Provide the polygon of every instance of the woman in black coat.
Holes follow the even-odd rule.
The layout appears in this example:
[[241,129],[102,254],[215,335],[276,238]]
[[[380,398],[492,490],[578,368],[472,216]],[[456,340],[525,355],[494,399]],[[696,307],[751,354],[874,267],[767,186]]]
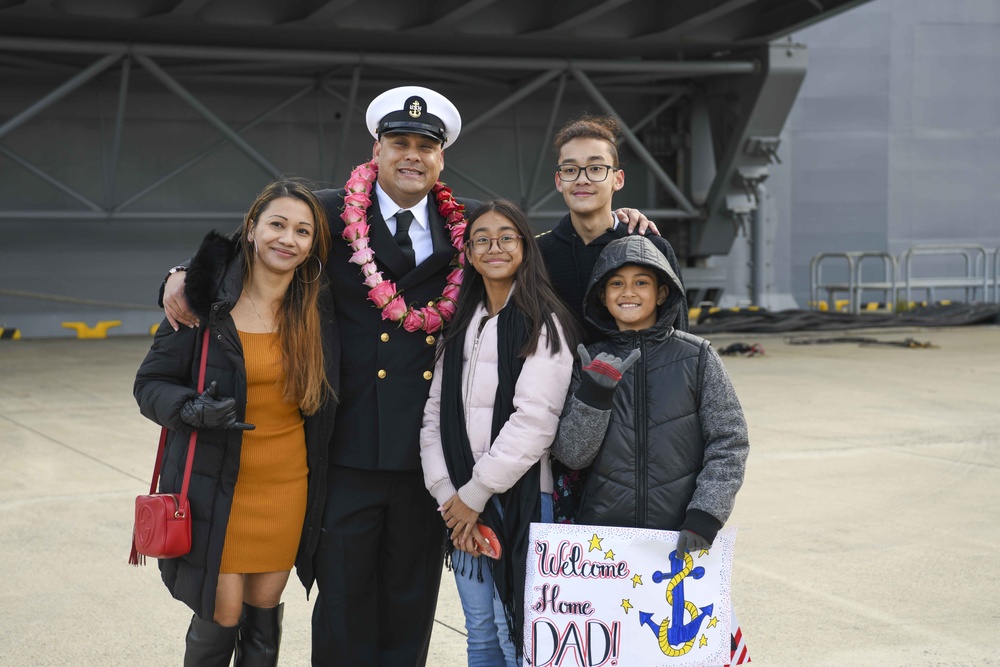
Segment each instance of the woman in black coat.
[[[239,234],[229,238],[210,232],[187,270],[186,296],[200,318],[200,328],[173,330],[166,321],[159,327],[149,352],[137,374],[134,392],[143,415],[171,430],[164,455],[160,492],[179,492],[182,483],[190,430],[199,429],[189,490],[192,520],[192,548],[186,556],[159,560],[162,579],[173,595],[195,611],[188,632],[184,665],[227,665],[236,651],[236,664],[276,664],[283,606],[279,603],[293,559],[307,588],[312,584],[311,561],[317,545],[325,496],[328,442],[333,429],[340,350],[335,317],[322,268],[331,240],[323,208],[305,184],[284,179],[270,184],[256,197]],[[210,327],[205,392],[199,395],[196,388],[203,327]],[[272,468],[287,468],[280,478],[272,473]],[[246,424],[248,413],[258,425]]]

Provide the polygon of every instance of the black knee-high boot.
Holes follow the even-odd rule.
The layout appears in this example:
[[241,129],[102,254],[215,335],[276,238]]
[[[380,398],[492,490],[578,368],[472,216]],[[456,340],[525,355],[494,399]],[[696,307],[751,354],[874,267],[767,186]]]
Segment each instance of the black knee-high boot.
[[243,619],[236,645],[234,667],[274,667],[277,663],[282,629],[283,603],[273,608],[260,608],[244,603],[243,608]]
[[226,627],[213,622],[204,620],[194,615],[186,635],[186,649],[183,663],[184,667],[228,667],[236,646],[237,638],[240,626]]

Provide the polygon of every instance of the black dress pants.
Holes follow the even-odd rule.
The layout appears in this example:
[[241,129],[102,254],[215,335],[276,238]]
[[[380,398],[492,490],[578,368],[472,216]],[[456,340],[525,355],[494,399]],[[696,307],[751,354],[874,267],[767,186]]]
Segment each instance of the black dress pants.
[[423,667],[426,660],[442,570],[446,529],[433,499],[424,487],[421,471],[374,471],[331,466],[328,476],[328,495],[324,512],[323,527],[315,561],[318,596],[314,607],[312,629],[312,663],[314,667]]

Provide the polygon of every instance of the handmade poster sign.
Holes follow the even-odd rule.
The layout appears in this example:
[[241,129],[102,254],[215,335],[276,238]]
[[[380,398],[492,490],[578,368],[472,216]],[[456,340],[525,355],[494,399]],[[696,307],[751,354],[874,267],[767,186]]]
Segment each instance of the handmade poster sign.
[[626,528],[560,524],[531,524],[525,593],[525,663],[538,667],[602,667],[719,666],[731,663],[731,574],[736,528],[722,529],[710,550],[694,551],[679,559],[675,553],[678,532]]

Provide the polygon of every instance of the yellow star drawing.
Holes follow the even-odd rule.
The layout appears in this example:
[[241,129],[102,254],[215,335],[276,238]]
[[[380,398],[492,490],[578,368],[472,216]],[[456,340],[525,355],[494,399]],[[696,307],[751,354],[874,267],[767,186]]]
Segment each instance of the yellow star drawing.
[[711,617],[710,621],[708,623],[707,627],[711,628],[717,626],[718,621],[717,617]]
[[699,643],[699,647],[703,647],[708,645],[708,641],[706,636],[703,634],[700,639]]
[[709,554],[709,550],[707,549],[702,549],[699,553],[699,558],[701,557]]
[[623,599],[621,605],[625,612],[627,614],[629,610],[633,607],[628,599]]
[[605,553],[605,559],[608,560],[614,560],[615,556],[613,550],[610,550]]
[[601,544],[602,538],[599,538],[595,533],[589,542],[589,546],[588,553],[595,550],[601,550],[602,548]]
[[633,588],[634,588],[638,585],[642,585],[641,575],[637,574],[635,574],[631,580],[633,584]]

